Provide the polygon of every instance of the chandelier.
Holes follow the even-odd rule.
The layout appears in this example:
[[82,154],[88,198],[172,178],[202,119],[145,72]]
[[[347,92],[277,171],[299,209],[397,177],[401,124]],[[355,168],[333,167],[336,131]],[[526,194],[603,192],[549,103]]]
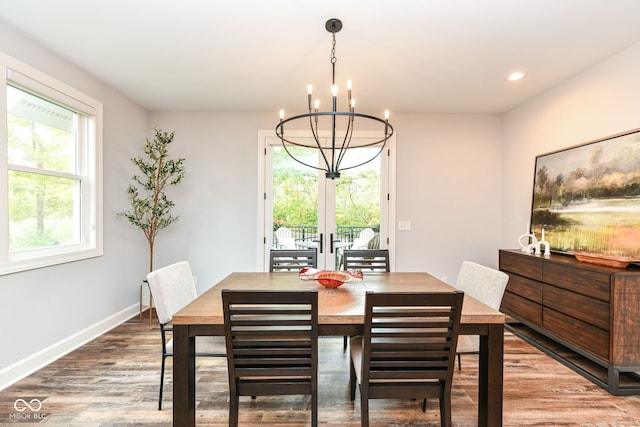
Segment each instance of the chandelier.
[[[312,104],[313,87],[308,85],[308,113],[285,118],[284,110],[280,110],[280,120],[275,129],[276,135],[281,141],[286,152],[293,160],[308,167],[324,171],[327,178],[334,179],[339,178],[341,171],[358,167],[370,162],[379,156],[384,149],[388,140],[393,134],[393,126],[388,122],[389,112],[385,110],[384,119],[369,115],[355,112],[355,100],[352,96],[351,89],[352,85],[351,80],[347,81],[347,101],[345,111],[338,111],[338,87],[335,82],[335,71],[337,59],[335,55],[336,39],[335,34],[342,29],[342,22],[338,19],[329,19],[325,25],[326,30],[331,33],[333,39],[331,53],[332,81],[331,91],[332,95],[332,111],[319,111],[319,99]],[[288,148],[292,146],[319,149],[324,164],[320,166],[310,164],[296,157],[295,153]],[[297,138],[285,133],[285,124],[303,120],[308,121],[314,141],[302,138]],[[358,118],[358,125],[365,122],[368,130],[374,127],[381,128],[380,139],[361,141],[352,141],[353,133],[356,123]],[[367,160],[360,159],[354,164],[342,165],[346,155],[349,150],[366,147],[376,148],[372,156],[367,156]],[[324,129],[330,129],[330,137],[322,137],[319,132]]]

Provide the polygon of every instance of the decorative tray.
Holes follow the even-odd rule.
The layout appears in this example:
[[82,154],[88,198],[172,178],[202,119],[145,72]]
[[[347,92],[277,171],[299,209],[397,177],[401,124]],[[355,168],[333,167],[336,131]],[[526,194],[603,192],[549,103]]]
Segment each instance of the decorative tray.
[[322,270],[307,267],[300,270],[299,277],[302,280],[315,280],[319,283],[328,288],[336,288],[345,283],[353,283],[362,281],[363,275],[361,271],[354,271],[350,270],[346,271]]
[[633,258],[621,256],[616,256],[603,254],[578,251],[567,252],[574,256],[578,261],[588,263],[618,268],[627,268],[630,263],[636,262],[640,261]]

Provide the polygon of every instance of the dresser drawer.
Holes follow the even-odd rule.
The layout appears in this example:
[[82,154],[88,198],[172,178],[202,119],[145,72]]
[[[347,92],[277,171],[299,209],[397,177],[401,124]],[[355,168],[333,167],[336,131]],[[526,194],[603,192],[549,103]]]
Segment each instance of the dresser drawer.
[[518,320],[538,326],[542,326],[542,306],[527,299],[521,297],[513,293],[506,291],[504,294],[501,305],[500,310],[501,311],[512,316]]
[[507,273],[509,276],[508,284],[506,290],[537,303],[542,304],[543,300],[542,283],[518,275],[513,273]]
[[517,274],[538,281],[542,281],[542,261],[541,259],[531,255],[527,255],[523,253],[513,253],[505,251],[500,251],[499,256],[499,269],[506,272],[516,273]]
[[610,298],[610,274],[589,269],[554,263],[545,263],[543,270],[543,281],[546,283],[598,299],[609,302]]
[[579,320],[545,307],[543,310],[543,316],[544,330],[566,342],[589,353],[606,362],[609,358],[609,333]]
[[545,284],[543,288],[543,305],[556,311],[577,319],[608,332],[610,329],[610,307],[609,303],[561,288]]

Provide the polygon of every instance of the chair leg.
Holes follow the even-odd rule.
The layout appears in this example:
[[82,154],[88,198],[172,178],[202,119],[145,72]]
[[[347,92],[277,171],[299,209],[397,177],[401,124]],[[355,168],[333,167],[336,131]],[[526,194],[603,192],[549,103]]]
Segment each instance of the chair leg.
[[458,369],[461,370],[461,356],[458,352],[457,356],[458,362]]
[[441,427],[450,427],[452,423],[451,404],[450,396],[445,397],[443,392],[441,392],[440,401],[440,407]]
[[353,401],[355,400],[357,378],[353,361],[350,356],[350,377],[349,381],[350,389],[350,400]]
[[233,395],[230,395],[229,404],[229,427],[237,427],[239,419],[238,414],[239,416],[239,396],[234,393]]
[[317,427],[318,411],[318,405],[317,392],[313,394],[312,393],[311,399],[312,397],[312,415],[311,413],[312,421],[312,427]]
[[163,389],[164,380],[165,364],[166,357],[163,353],[162,358],[161,367],[160,384],[159,393],[158,410],[161,410],[162,403]]
[[425,412],[426,412],[427,406],[427,400],[428,399],[424,398],[422,404],[422,411]]
[[343,338],[343,350],[346,350],[347,348],[347,344],[348,338],[349,337],[345,336]]
[[361,392],[361,397],[360,395],[361,403],[361,427],[369,427],[369,403],[368,396],[363,396],[362,393],[362,389]]

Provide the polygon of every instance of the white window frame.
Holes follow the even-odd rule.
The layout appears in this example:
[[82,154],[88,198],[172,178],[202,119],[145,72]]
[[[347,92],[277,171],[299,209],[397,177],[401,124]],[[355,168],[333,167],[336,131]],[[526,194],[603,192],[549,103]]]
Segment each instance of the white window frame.
[[[102,103],[59,81],[5,54],[0,52],[0,236],[0,275],[18,272],[95,257],[103,255],[102,157],[103,137],[103,107]],[[82,131],[87,140],[79,146],[78,159],[78,173],[82,179],[81,207],[81,236],[80,243],[27,250],[9,251],[8,172],[7,85],[9,82],[19,87],[79,113],[88,127]]]

